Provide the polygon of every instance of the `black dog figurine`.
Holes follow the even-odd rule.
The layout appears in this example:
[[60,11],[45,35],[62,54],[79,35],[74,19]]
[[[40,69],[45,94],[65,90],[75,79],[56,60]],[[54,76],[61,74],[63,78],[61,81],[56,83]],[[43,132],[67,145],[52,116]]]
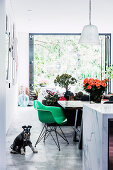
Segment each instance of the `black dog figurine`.
[[38,151],[32,146],[32,142],[30,140],[30,134],[31,136],[30,130],[32,126],[28,126],[30,125],[26,126],[22,126],[23,130],[23,132],[18,135],[15,139],[12,145],[11,146],[11,150],[12,148],[11,153],[19,153],[23,155],[25,155],[25,147],[28,146],[30,147],[33,152],[33,153],[37,153]]

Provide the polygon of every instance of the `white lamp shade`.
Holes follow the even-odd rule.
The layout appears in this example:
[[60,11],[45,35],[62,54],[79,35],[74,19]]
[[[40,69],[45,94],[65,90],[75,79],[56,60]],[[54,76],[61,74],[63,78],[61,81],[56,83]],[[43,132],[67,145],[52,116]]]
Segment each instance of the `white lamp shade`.
[[99,45],[99,36],[97,27],[94,25],[85,25],[81,34],[81,36],[79,40],[79,44],[88,44],[95,45]]

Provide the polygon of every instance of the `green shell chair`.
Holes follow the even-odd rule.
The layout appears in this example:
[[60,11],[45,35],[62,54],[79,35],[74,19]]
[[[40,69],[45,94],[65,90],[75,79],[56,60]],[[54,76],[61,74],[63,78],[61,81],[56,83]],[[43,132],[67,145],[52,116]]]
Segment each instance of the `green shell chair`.
[[[34,103],[34,107],[38,112],[38,117],[40,121],[40,122],[44,123],[44,125],[40,134],[36,142],[35,146],[35,148],[37,144],[43,139],[44,143],[46,139],[50,134],[53,139],[59,150],[60,152],[60,146],[58,138],[58,134],[61,137],[69,144],[69,143],[63,131],[60,126],[68,122],[67,121],[67,120],[65,116],[61,107],[47,106],[46,106],[42,104],[37,100],[35,100]],[[56,135],[56,141],[55,139],[51,132],[54,131]],[[57,130],[58,126],[59,127],[61,131],[61,135]]]

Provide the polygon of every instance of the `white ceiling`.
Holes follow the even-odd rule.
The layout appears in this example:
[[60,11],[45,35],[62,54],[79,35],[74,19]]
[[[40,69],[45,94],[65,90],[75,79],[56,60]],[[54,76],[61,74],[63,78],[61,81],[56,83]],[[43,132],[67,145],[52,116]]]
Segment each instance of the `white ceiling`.
[[[16,26],[17,27],[19,31],[30,32],[39,32],[43,33],[46,32],[50,33],[55,32],[81,32],[82,29],[84,25],[88,24],[89,2],[89,0],[10,0],[12,10],[14,15]],[[99,32],[113,32],[113,0],[92,0],[92,24],[93,24],[97,25]]]

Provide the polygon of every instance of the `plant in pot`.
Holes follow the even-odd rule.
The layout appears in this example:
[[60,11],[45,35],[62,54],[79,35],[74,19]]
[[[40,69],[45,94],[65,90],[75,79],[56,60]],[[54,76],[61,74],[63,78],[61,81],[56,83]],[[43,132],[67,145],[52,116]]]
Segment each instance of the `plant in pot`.
[[49,91],[47,90],[48,95],[44,97],[45,99],[44,104],[48,106],[58,106],[57,102],[59,98],[58,94],[54,92]]
[[105,91],[107,87],[107,84],[109,80],[107,79],[101,80],[90,78],[88,79],[87,77],[85,80],[84,78],[83,86],[84,90],[90,94],[90,100],[91,100],[96,103],[100,103],[101,101],[102,96]]
[[64,97],[68,100],[71,93],[69,90],[69,85],[73,85],[78,82],[77,81],[74,77],[71,76],[71,75],[64,73],[66,74],[58,75],[54,81],[55,85],[59,85],[61,87],[66,89],[66,91],[64,95]]

